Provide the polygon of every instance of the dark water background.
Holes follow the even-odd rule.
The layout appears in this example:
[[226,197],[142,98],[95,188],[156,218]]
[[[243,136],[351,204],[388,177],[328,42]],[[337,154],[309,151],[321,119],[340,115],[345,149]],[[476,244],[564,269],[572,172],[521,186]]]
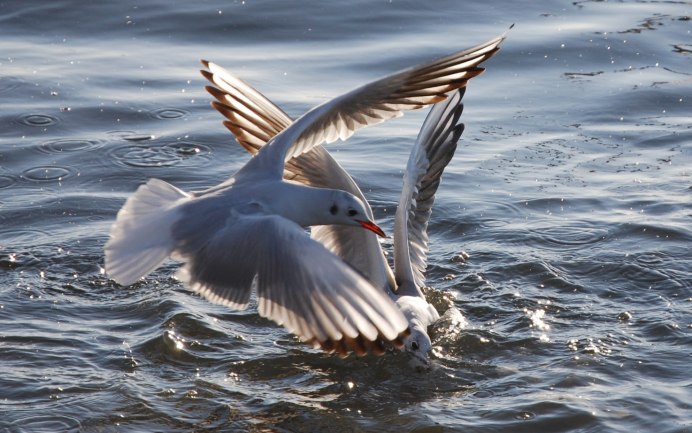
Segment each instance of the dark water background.
[[[692,432],[692,4],[688,1],[359,1],[346,2],[218,1],[0,2],[0,432],[192,432],[231,431],[325,432]],[[137,186],[152,176],[189,190],[215,185],[248,159],[227,133],[203,89],[198,60],[207,57],[249,81],[293,115],[343,91],[400,68],[482,42],[516,23],[501,51],[467,90],[463,141],[442,182],[433,215],[428,280],[433,301],[444,318],[431,330],[435,346],[431,371],[414,372],[403,355],[344,360],[312,350],[250,309],[240,312],[213,305],[184,289],[171,277],[176,267],[169,263],[132,288],[117,287],[102,274],[103,246],[116,212]],[[329,147],[358,180],[374,206],[378,222],[391,232],[402,169],[425,112],[420,110]]]

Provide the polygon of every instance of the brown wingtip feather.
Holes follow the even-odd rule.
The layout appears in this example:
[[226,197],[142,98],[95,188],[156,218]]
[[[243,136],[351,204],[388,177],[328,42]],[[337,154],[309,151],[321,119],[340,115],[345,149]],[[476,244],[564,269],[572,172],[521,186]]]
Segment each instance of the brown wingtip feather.
[[[218,101],[224,103],[226,99],[227,93],[213,86],[206,85],[204,89]],[[205,71],[201,71],[204,77],[211,81],[213,78],[212,74]],[[206,74],[203,72],[207,72]]]
[[[209,71],[205,69],[200,69],[200,72],[207,80],[212,81],[211,77],[212,77],[213,74]],[[200,61],[204,66],[205,68],[209,69],[209,62],[206,60],[200,60]]]
[[227,129],[229,129],[236,139],[237,142],[247,151],[252,155],[254,155],[258,152],[261,147],[253,144],[248,141],[243,139],[245,131],[229,121],[224,121],[223,124]]
[[[211,102],[212,107],[216,110],[226,118],[232,121],[234,111],[232,107],[230,107],[222,102],[215,100]],[[209,87],[208,91],[213,95],[215,94],[211,90],[215,88]]]
[[361,335],[354,338],[346,337],[339,340],[328,339],[322,342],[316,339],[307,342],[315,348],[320,348],[329,353],[334,353],[341,358],[345,358],[352,353],[359,357],[365,356],[368,354],[372,354],[376,356],[381,356],[385,354],[388,344],[390,344],[399,349],[404,346],[404,338],[411,334],[408,328],[401,333],[393,340],[388,340],[381,333],[374,341],[368,339]]

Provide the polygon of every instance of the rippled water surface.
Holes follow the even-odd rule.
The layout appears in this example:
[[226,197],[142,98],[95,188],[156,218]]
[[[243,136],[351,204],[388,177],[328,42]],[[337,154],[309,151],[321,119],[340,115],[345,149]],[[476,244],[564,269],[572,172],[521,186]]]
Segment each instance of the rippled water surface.
[[[267,431],[288,432],[692,432],[692,2],[680,1],[421,2],[417,1],[293,2],[272,1],[88,2],[62,0],[54,2],[0,2],[0,432],[155,432]],[[432,369],[416,372],[403,354],[344,360],[310,349],[250,308],[240,312],[213,305],[182,287],[172,276],[177,266],[170,262],[133,287],[119,287],[103,275],[103,245],[118,209],[139,184],[154,176],[189,190],[217,184],[248,160],[208,103],[198,59],[211,59],[243,77],[295,116],[317,103],[384,74],[484,41],[506,30],[513,23],[517,24],[483,76],[473,79],[466,94],[462,142],[442,181],[430,226],[429,296],[443,317],[431,330],[434,345]],[[356,178],[372,202],[379,223],[391,232],[403,166],[426,111],[421,110],[329,146]]]

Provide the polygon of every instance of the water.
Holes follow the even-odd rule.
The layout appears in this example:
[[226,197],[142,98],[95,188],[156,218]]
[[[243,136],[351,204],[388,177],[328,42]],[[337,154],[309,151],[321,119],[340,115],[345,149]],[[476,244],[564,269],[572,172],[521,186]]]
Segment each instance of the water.
[[[692,25],[692,3],[632,1],[468,2],[361,1],[338,4],[323,2],[121,2],[106,4],[63,0],[55,2],[0,2],[0,363],[0,430],[4,432],[194,432],[215,431],[343,432],[692,432],[692,217]],[[435,346],[431,371],[415,372],[402,354],[344,360],[312,350],[250,309],[240,312],[213,305],[186,290],[171,278],[177,264],[169,263],[133,287],[117,287],[102,274],[103,246],[117,210],[139,184],[154,176],[189,190],[219,183],[247,160],[209,105],[197,60],[205,57],[229,68],[295,115],[332,96],[397,69],[482,42],[506,30],[513,23],[517,24],[484,75],[473,80],[466,95],[462,143],[443,178],[433,214],[428,278],[431,299],[444,317],[431,331]],[[357,133],[350,141],[329,146],[360,183],[374,207],[378,222],[391,232],[401,173],[425,111]]]

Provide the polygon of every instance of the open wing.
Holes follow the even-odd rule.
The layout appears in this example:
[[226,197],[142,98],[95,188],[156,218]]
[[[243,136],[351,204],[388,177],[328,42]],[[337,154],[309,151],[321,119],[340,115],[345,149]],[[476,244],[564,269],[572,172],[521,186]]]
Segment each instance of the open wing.
[[206,240],[196,236],[187,236],[184,229],[179,231],[175,242],[181,246],[175,254],[187,263],[178,275],[184,282],[211,301],[235,308],[246,308],[253,284],[257,289],[259,314],[282,325],[305,341],[344,356],[352,351],[361,356],[368,352],[383,353],[382,339],[400,346],[409,324],[398,308],[381,289],[374,286],[320,244],[307,236],[301,227],[291,221],[275,215],[264,216],[231,216],[223,227]]
[[[395,252],[394,259],[395,275],[398,286],[414,293],[397,293],[401,295],[423,296],[419,288],[425,284],[424,274],[427,262],[428,242],[427,228],[435,196],[443,171],[453,156],[460,136],[464,128],[463,124],[456,124],[463,110],[462,98],[466,88],[462,88],[451,96],[448,100],[433,107],[425,120],[408,161],[399,203],[396,214],[394,238]],[[403,284],[411,281],[415,284]]]
[[[505,38],[505,34],[472,48],[447,56],[435,61],[404,70],[363,86],[320,105],[309,111],[272,140],[261,151],[248,167],[248,172],[257,173],[257,168],[262,167],[270,173],[281,173],[284,162],[311,149],[316,145],[350,137],[356,130],[402,115],[404,110],[415,109],[444,100],[448,92],[465,86],[468,80],[480,74],[483,70],[478,65],[494,55],[499,49],[499,45]],[[208,62],[203,62],[210,70],[212,82],[222,88],[226,83],[216,79],[215,64]],[[257,130],[251,135],[263,133]]]
[[[201,70],[202,75],[220,87],[207,86],[206,90],[216,99],[211,103],[226,119],[223,123],[234,135],[239,143],[253,156],[269,141],[294,122],[291,118],[259,92],[218,65],[204,62],[209,71]],[[357,227],[330,225],[312,227],[312,237],[323,244],[332,252],[352,266],[379,288],[390,285],[393,277],[375,234]],[[365,205],[368,218],[372,219],[372,211],[366,199],[353,179],[322,145],[317,145],[310,150],[287,161],[284,167],[284,179],[299,182],[310,186],[343,190],[351,193],[360,199]]]

